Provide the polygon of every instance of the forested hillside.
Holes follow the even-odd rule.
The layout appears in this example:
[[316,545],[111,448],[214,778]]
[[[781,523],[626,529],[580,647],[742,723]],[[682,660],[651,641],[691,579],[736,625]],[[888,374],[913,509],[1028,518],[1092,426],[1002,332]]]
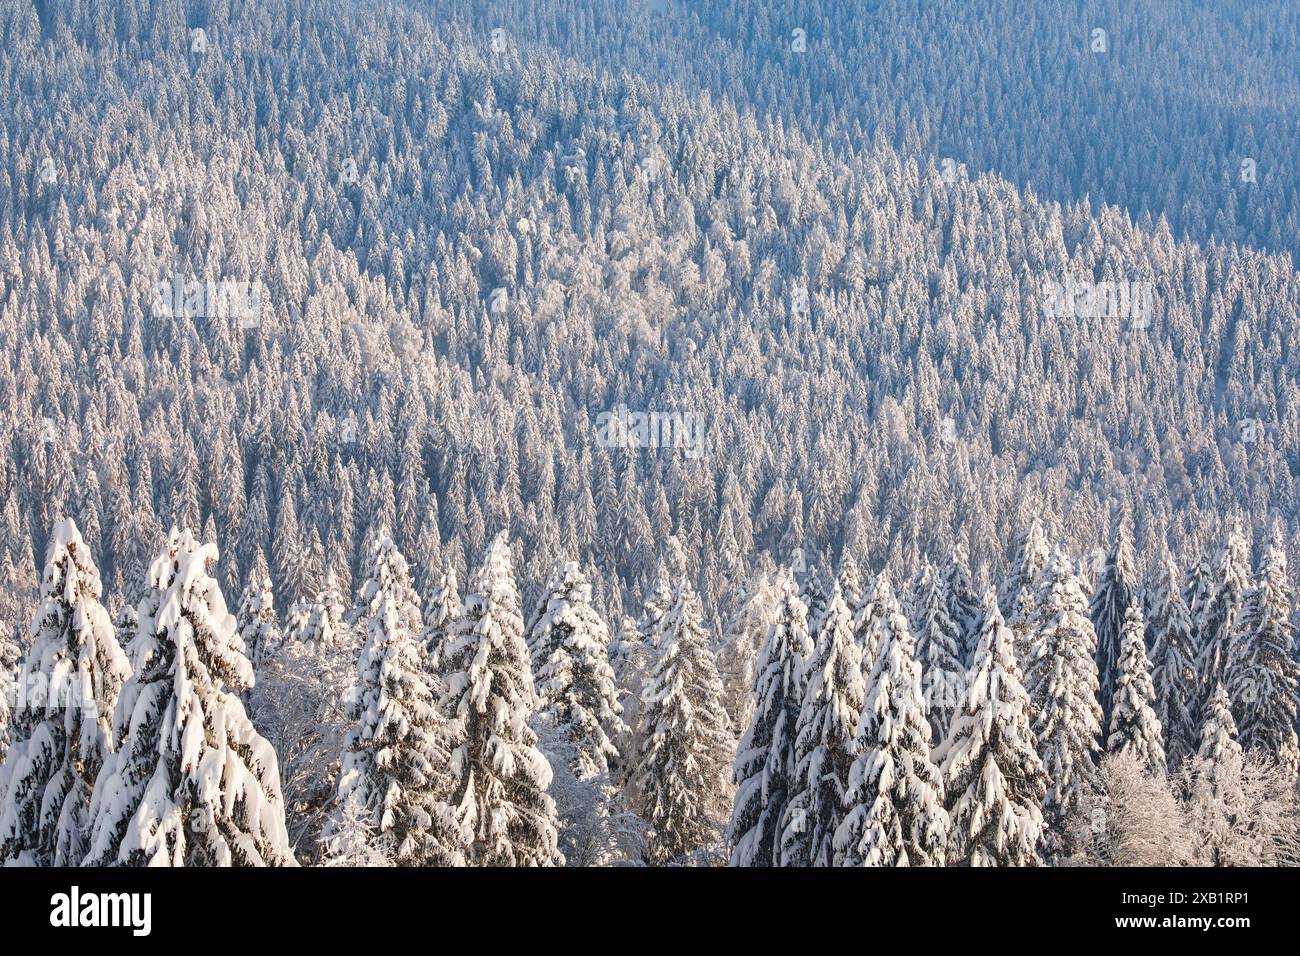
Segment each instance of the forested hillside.
[[[53,599],[39,573],[75,531],[96,563],[97,598],[121,630],[148,602],[170,600],[220,641],[234,627],[262,681],[254,623],[339,630],[349,660],[279,662],[265,680],[293,683],[318,668],[334,682],[322,741],[305,740],[296,793],[335,794],[335,778],[369,772],[339,748],[362,750],[368,706],[350,655],[379,673],[383,653],[410,664],[414,640],[449,655],[435,676],[404,686],[404,705],[426,722],[419,760],[475,762],[475,730],[443,728],[476,693],[472,614],[517,604],[488,655],[539,680],[549,658],[532,640],[538,619],[572,601],[616,656],[608,680],[634,740],[642,692],[669,711],[681,682],[730,705],[730,737],[687,744],[723,780],[752,716],[769,626],[789,615],[771,655],[796,654],[799,614],[826,683],[857,669],[857,686],[799,687],[833,711],[875,713],[843,727],[842,755],[880,749],[901,763],[933,734],[936,781],[965,781],[979,744],[957,738],[969,669],[1017,671],[1035,735],[1065,734],[1061,752],[1094,757],[1076,735],[1152,742],[1140,702],[1118,701],[1117,674],[1154,667],[1166,708],[1183,685],[1161,685],[1153,620],[1184,594],[1198,642],[1195,704],[1158,746],[1196,752],[1245,609],[1290,660],[1290,593],[1300,561],[1300,356],[1292,346],[1299,308],[1300,12],[1291,4],[1146,4],[880,3],[508,2],[497,4],[274,0],[15,2],[0,6],[0,494],[0,618],[10,671],[33,644],[33,611]],[[573,828],[553,832],[543,773],[522,773],[535,819],[527,837],[481,834],[467,847],[426,832],[392,852],[402,859],[512,863],[623,856],[650,814],[609,810],[618,827],[577,847]],[[1066,660],[1088,642],[1033,605],[1051,597],[1098,637],[1098,715],[1052,718],[1018,625]],[[896,861],[853,827],[766,836],[763,851],[803,862]],[[1084,853],[1068,769],[1045,760],[1017,786],[1042,793],[1052,855]],[[323,822],[290,811],[262,844],[205,844],[189,862],[284,857],[291,841],[315,847]],[[680,655],[662,671],[625,637],[651,606]],[[179,576],[205,566],[236,615],[157,577],[161,553]],[[652,828],[644,859],[669,863],[714,844],[698,831],[666,840]],[[236,661],[218,699],[277,720]],[[510,741],[521,767],[556,747],[544,724]],[[574,758],[573,801],[600,800],[579,786],[604,759],[599,739]],[[868,800],[871,769],[847,761],[838,801]],[[358,827],[369,791],[356,780],[336,792]],[[758,589],[768,596],[743,650],[733,640]],[[706,814],[717,825],[732,809],[722,784]],[[1124,592],[1095,609],[1118,560]],[[927,703],[881,693],[916,680]],[[904,850],[928,861],[947,834]],[[654,779],[628,782],[644,810]],[[649,748],[636,772],[673,760]],[[381,600],[408,617],[394,635]],[[1251,730],[1275,754],[1294,744]],[[1046,542],[1026,565],[1024,541]]]

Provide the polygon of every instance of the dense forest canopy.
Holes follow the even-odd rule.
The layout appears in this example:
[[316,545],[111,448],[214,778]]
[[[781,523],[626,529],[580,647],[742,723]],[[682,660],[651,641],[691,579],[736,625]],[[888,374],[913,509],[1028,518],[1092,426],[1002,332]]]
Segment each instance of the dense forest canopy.
[[[0,861],[34,864],[329,865],[1032,865],[1038,863],[1296,863],[1297,663],[1294,633],[1300,458],[1299,251],[1300,13],[1293,4],[923,2],[700,3],[672,0],[468,3],[14,0],[0,14],[0,759]],[[73,662],[98,709],[57,706]]]

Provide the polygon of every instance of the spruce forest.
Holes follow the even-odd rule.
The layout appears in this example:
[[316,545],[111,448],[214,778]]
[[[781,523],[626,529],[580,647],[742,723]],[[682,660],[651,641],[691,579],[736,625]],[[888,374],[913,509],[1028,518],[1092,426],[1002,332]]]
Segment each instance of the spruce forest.
[[1300,347],[1300,6],[1290,2],[1053,0],[0,0],[0,866],[653,867],[1287,866],[1300,864]]

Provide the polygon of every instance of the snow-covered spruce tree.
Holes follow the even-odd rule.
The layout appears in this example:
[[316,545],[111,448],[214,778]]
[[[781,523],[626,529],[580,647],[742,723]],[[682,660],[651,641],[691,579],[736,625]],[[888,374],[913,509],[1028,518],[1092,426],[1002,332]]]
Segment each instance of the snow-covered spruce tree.
[[1097,637],[1097,660],[1099,688],[1098,699],[1102,709],[1102,726],[1109,725],[1118,674],[1121,641],[1127,610],[1134,603],[1137,592],[1136,562],[1130,533],[1126,522],[1121,520],[1113,545],[1100,572],[1088,613]]
[[[799,596],[808,611],[808,623],[810,636],[816,641],[828,609],[831,595],[830,589],[823,580],[819,569],[815,565],[810,567],[804,577]],[[851,620],[855,609],[849,608]]]
[[350,631],[346,621],[347,607],[343,594],[343,590],[334,571],[326,572],[322,587],[312,604],[301,634],[302,643],[310,645],[337,646],[342,645],[355,646],[356,638]]
[[638,732],[639,762],[632,775],[635,806],[650,828],[645,852],[650,863],[691,862],[701,853],[709,853],[719,840],[730,804],[730,770],[734,756],[734,739],[722,700],[722,687],[704,626],[697,596],[686,578],[680,579],[659,623],[653,662],[644,682]]
[[1012,563],[1002,585],[999,597],[1000,608],[1008,624],[1016,614],[1018,597],[1023,589],[1033,593],[1037,577],[1046,566],[1051,554],[1050,545],[1039,517],[1035,514],[1029,526],[1017,540]]
[[1242,832],[1248,827],[1249,806],[1243,784],[1244,755],[1236,737],[1237,732],[1226,689],[1218,683],[1206,709],[1200,745],[1186,775],[1189,788],[1189,804],[1197,861],[1203,865],[1249,865],[1249,856],[1240,853]]
[[940,773],[931,761],[931,731],[922,697],[920,673],[907,620],[892,591],[885,572],[878,577],[873,599],[880,611],[880,639],[853,745],[856,756],[851,768],[844,816],[834,836],[835,864],[850,866],[909,866],[944,865],[949,827]]
[[1285,553],[1280,528],[1275,528],[1263,560],[1258,583],[1247,592],[1233,642],[1227,676],[1227,688],[1238,730],[1238,738],[1244,750],[1261,750],[1276,759],[1294,775],[1300,767],[1300,748],[1296,736],[1297,689],[1300,672],[1291,617],[1292,605]]
[[1249,587],[1249,546],[1239,521],[1234,522],[1213,566],[1210,578],[1206,584],[1207,598],[1198,602],[1201,606],[1200,616],[1194,619],[1194,632],[1198,640],[1197,674],[1200,685],[1199,712],[1203,721],[1219,684],[1226,682],[1232,642],[1243,599]]
[[344,742],[338,788],[338,804],[343,807],[353,798],[369,809],[375,833],[391,837],[392,861],[398,865],[463,865],[467,839],[447,802],[453,782],[446,770],[452,744],[449,724],[438,707],[439,684],[425,669],[419,638],[421,626],[419,599],[411,583],[408,564],[383,528],[371,540],[365,581],[358,593],[357,630],[364,642],[357,661],[354,683],[348,696],[347,715],[351,725]]
[[932,731],[932,740],[941,741],[945,738],[964,689],[965,667],[961,659],[960,635],[957,627],[950,616],[944,582],[931,570],[928,559],[920,579],[922,591],[916,597],[912,626],[915,634],[917,660],[920,664],[923,695]]
[[469,836],[467,859],[471,865],[564,865],[557,847],[556,808],[547,791],[553,773],[528,723],[537,705],[507,536],[502,531],[489,545],[482,564],[472,577],[443,659],[448,684],[443,709],[454,718],[457,732],[450,766],[455,780],[451,802],[460,825]]
[[865,690],[859,650],[855,642],[849,612],[836,586],[832,593],[822,630],[815,640],[812,659],[807,670],[807,682],[795,730],[794,762],[789,801],[781,826],[779,857],[781,866],[832,866],[834,861],[834,836],[843,818],[853,758],[852,745],[862,710]]
[[1108,726],[1106,749],[1113,754],[1131,754],[1151,773],[1159,776],[1167,772],[1161,725],[1154,710],[1155,694],[1146,653],[1145,630],[1140,609],[1134,599],[1125,611],[1121,633],[1111,716]]
[[758,571],[748,582],[727,621],[718,658],[718,666],[724,689],[724,703],[733,727],[739,732],[749,725],[754,707],[753,691],[758,660],[764,640],[771,626],[775,607],[771,584],[766,573]]
[[261,664],[263,656],[274,652],[280,642],[280,633],[273,600],[273,590],[270,576],[265,567],[265,560],[259,551],[256,555],[236,612],[236,620],[246,655],[256,670]]
[[854,641],[859,653],[864,686],[874,666],[876,652],[880,644],[882,632],[882,618],[885,606],[882,600],[884,584],[883,575],[875,579],[868,594],[855,610],[847,604],[853,624]]
[[1044,827],[1042,805],[1048,783],[1031,728],[1028,695],[1021,684],[1012,647],[1012,635],[1003,620],[992,588],[984,595],[983,618],[973,664],[950,731],[933,755],[943,777],[950,827],[947,860],[949,865],[990,866],[1031,866],[1039,864],[1039,849]]
[[0,769],[0,865],[62,866],[79,865],[85,854],[88,835],[87,817],[96,777],[113,748],[111,734],[112,714],[122,685],[130,675],[129,662],[118,643],[108,613],[100,602],[101,580],[88,548],[71,518],[58,520],[49,541],[40,602],[32,620],[32,641],[18,684],[25,691],[14,702],[14,738]]
[[571,770],[579,781],[608,775],[620,757],[616,742],[626,737],[613,672],[608,660],[608,629],[592,605],[591,582],[576,562],[566,562],[557,569],[547,586],[548,598],[527,642],[532,649],[536,689],[540,702],[537,718],[551,723],[570,743]]
[[963,668],[968,668],[972,662],[974,644],[977,637],[980,618],[980,601],[972,582],[967,552],[964,546],[958,544],[953,549],[943,570],[942,576],[948,607],[949,616],[960,636],[961,659]]
[[807,626],[807,610],[799,598],[793,577],[787,570],[777,579],[775,590],[778,601],[776,615],[759,658],[754,691],[755,705],[752,719],[738,749],[732,776],[737,788],[728,836],[731,847],[730,865],[765,867],[777,865],[781,822],[790,797],[794,759],[794,736],[802,700],[804,671],[814,652]]
[[441,673],[443,653],[461,604],[458,580],[454,567],[449,566],[439,574],[436,589],[425,609],[424,630],[422,636],[426,665],[435,673]]
[[1155,694],[1154,710],[1164,732],[1165,750],[1169,771],[1176,772],[1186,758],[1196,752],[1200,730],[1195,724],[1196,698],[1199,691],[1196,679],[1191,619],[1179,586],[1179,573],[1172,556],[1166,546],[1153,595],[1150,621],[1152,681]]
[[1095,789],[1101,729],[1095,649],[1096,636],[1087,614],[1087,603],[1081,582],[1065,553],[1056,552],[1042,577],[1035,627],[1042,650],[1035,682],[1041,696],[1033,729],[1050,784],[1044,803],[1044,817],[1048,828],[1045,839],[1045,854],[1054,858],[1073,854],[1072,842],[1067,832],[1067,824],[1083,796]]
[[272,657],[276,656],[283,645],[302,642],[303,638],[303,633],[309,625],[313,606],[310,600],[297,600],[288,610],[278,647],[272,650],[268,656]]
[[1193,646],[1199,650],[1200,642],[1199,625],[1213,595],[1214,563],[1210,554],[1204,549],[1189,566],[1183,586],[1183,596],[1192,622],[1193,636]]
[[1014,610],[1005,621],[1012,635],[1012,651],[1019,676],[1030,699],[1031,720],[1036,711],[1037,703],[1042,698],[1033,682],[1041,671],[1042,645],[1035,624],[1038,609],[1037,600],[1038,588],[1036,584],[1032,589],[1028,587],[1021,588],[1014,602]]
[[[672,592],[668,582],[666,567],[661,563],[656,581],[644,599],[642,613],[639,620],[625,619],[622,633],[611,653],[611,663],[614,668],[624,723],[629,728],[626,738],[618,744],[620,753],[630,755],[639,754],[640,744],[638,735],[641,724],[642,692],[649,672],[654,663],[660,622],[672,598]],[[635,764],[634,760],[622,761],[620,781],[626,790],[631,791],[630,774]]]
[[91,806],[91,840],[86,865],[221,866],[294,865],[288,841],[276,753],[248,719],[238,695],[253,685],[253,671],[217,582],[210,577],[208,565],[218,558],[215,544],[198,545],[189,531],[171,530],[166,548],[149,567],[147,594],[141,602],[137,633],[127,653],[135,669],[120,695],[114,717],[114,733],[120,744],[97,778]]
[[837,579],[841,589],[842,596],[851,612],[855,612],[865,598],[864,584],[862,574],[858,564],[852,553],[846,548],[842,558],[840,570]]

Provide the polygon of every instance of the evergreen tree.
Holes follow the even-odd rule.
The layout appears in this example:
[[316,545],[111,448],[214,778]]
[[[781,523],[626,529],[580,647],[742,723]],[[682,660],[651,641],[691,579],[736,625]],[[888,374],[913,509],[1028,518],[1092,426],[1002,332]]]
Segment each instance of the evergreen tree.
[[843,599],[851,612],[855,612],[860,606],[865,596],[862,577],[859,567],[851,552],[846,548],[843,555],[838,581]]
[[[816,644],[821,627],[829,606],[830,593],[816,565],[810,567],[804,577],[799,597],[808,610],[808,620],[810,635]],[[852,618],[853,609],[849,609]]]
[[1039,862],[1039,848],[1044,827],[1042,805],[1049,782],[1038,754],[1030,723],[1029,698],[1020,681],[1009,629],[1005,626],[991,588],[984,597],[984,616],[973,665],[949,734],[934,754],[945,784],[950,827],[947,861],[950,865],[989,866],[1034,866]]
[[1292,622],[1292,602],[1285,555],[1280,529],[1275,529],[1262,563],[1259,583],[1247,592],[1234,639],[1228,673],[1228,691],[1237,725],[1240,743],[1244,750],[1260,749],[1275,758],[1294,775],[1300,766],[1300,748],[1296,736],[1297,696],[1300,673]]
[[1044,815],[1048,828],[1045,849],[1053,856],[1071,856],[1074,848],[1067,832],[1068,822],[1083,798],[1096,789],[1101,713],[1097,698],[1096,639],[1080,580],[1064,553],[1059,552],[1051,559],[1042,579],[1035,627],[1042,650],[1035,682],[1042,696],[1037,710],[1034,730],[1043,764],[1051,783],[1044,802]]
[[427,666],[435,673],[441,673],[444,651],[459,611],[461,602],[457,576],[454,568],[449,565],[439,576],[437,588],[425,610],[425,623],[422,638]]
[[1150,624],[1152,636],[1152,679],[1155,695],[1154,709],[1165,736],[1165,750],[1170,771],[1177,771],[1185,759],[1195,753],[1200,731],[1195,724],[1197,685],[1194,658],[1191,617],[1178,585],[1178,571],[1172,556],[1166,547],[1153,597]]
[[654,660],[643,686],[639,732],[639,761],[632,780],[638,812],[650,827],[646,851],[649,862],[657,864],[688,860],[696,853],[707,850],[718,840],[729,802],[729,771],[734,755],[734,741],[722,699],[722,686],[703,625],[697,596],[685,578],[680,579],[655,631]]
[[254,729],[238,696],[253,685],[253,671],[217,582],[210,577],[208,566],[218,558],[215,544],[198,545],[190,532],[172,530],[166,548],[149,567],[148,590],[141,604],[136,636],[127,652],[135,671],[124,686],[114,714],[114,733],[120,744],[97,778],[91,805],[91,838],[87,865],[218,866],[294,865],[288,842],[276,753]]
[[1126,608],[1121,635],[1111,718],[1108,726],[1107,749],[1111,754],[1129,754],[1139,761],[1151,774],[1162,775],[1166,772],[1166,759],[1162,739],[1162,728],[1154,710],[1155,694],[1146,653],[1145,631],[1140,610],[1135,601]]
[[1039,517],[1035,514],[1029,527],[1017,540],[1014,557],[999,596],[999,604],[1005,618],[1009,621],[1016,614],[1018,597],[1023,589],[1032,594],[1038,576],[1046,566],[1051,556],[1051,549]]
[[917,659],[920,665],[923,694],[934,740],[941,741],[945,738],[964,689],[965,668],[961,659],[960,632],[949,612],[949,606],[943,580],[933,573],[927,559],[920,581],[922,589],[916,599],[913,626],[916,636]]
[[1243,599],[1249,585],[1249,547],[1239,522],[1234,522],[1214,564],[1206,588],[1207,598],[1197,600],[1201,614],[1193,621],[1198,642],[1197,657],[1197,675],[1200,686],[1200,714],[1205,715],[1218,684],[1226,682],[1233,635]]
[[412,587],[407,563],[383,528],[372,541],[365,582],[359,592],[357,630],[365,637],[348,702],[348,717],[353,725],[344,742],[337,804],[345,807],[352,799],[368,809],[374,832],[391,838],[392,860],[399,865],[463,865],[466,840],[447,801],[453,783],[446,769],[451,748],[451,733],[437,705],[437,679],[425,671],[419,640],[421,623],[418,597]]
[[754,693],[756,703],[752,720],[738,748],[733,777],[737,788],[729,832],[732,866],[777,866],[781,821],[790,797],[794,767],[794,736],[803,695],[803,673],[814,651],[807,627],[807,610],[799,599],[793,576],[787,571],[776,581],[777,614],[759,658]]
[[470,836],[468,862],[477,866],[524,865],[562,865],[564,861],[557,848],[556,807],[547,792],[553,774],[528,723],[537,705],[508,541],[503,531],[488,547],[482,564],[473,576],[443,658],[448,683],[443,708],[455,719],[457,734],[450,767],[455,780],[452,801],[459,823]]
[[885,574],[879,576],[873,600],[880,610],[880,632],[875,663],[867,685],[864,704],[853,745],[856,756],[851,769],[845,801],[846,813],[834,836],[836,864],[852,866],[908,866],[943,865],[948,837],[948,818],[943,806],[943,784],[930,756],[930,726],[926,716],[920,677],[906,618],[894,595]]
[[959,545],[953,549],[942,575],[948,608],[948,615],[960,636],[961,660],[963,669],[968,668],[972,662],[974,644],[977,638],[980,619],[980,601],[972,582],[967,554],[964,547]]
[[1109,725],[1118,675],[1120,648],[1127,610],[1134,601],[1137,593],[1137,577],[1132,543],[1127,523],[1121,522],[1112,548],[1101,571],[1090,607],[1090,616],[1098,641],[1096,656],[1103,727]]
[[774,601],[770,583],[765,573],[759,572],[750,579],[727,621],[718,658],[718,665],[724,689],[724,703],[733,727],[739,730],[749,726],[754,704],[752,693],[756,677],[757,663],[764,639],[771,625],[774,608]]
[[854,638],[849,612],[836,585],[832,592],[825,621],[814,643],[814,653],[807,671],[807,683],[795,731],[794,758],[791,796],[781,827],[779,857],[782,866],[831,866],[834,860],[834,836],[843,818],[853,758],[853,742],[864,699],[865,691],[859,650]]
[[85,855],[88,834],[87,815],[97,774],[113,748],[111,733],[112,712],[122,685],[130,674],[129,662],[118,643],[108,613],[100,603],[101,580],[88,548],[71,518],[59,519],[50,538],[42,584],[42,600],[32,621],[33,642],[23,666],[19,685],[24,689],[14,711],[14,738],[0,769],[0,865],[77,866]]
[[626,736],[613,672],[608,660],[608,630],[592,605],[592,584],[576,562],[566,562],[558,568],[547,586],[548,595],[543,612],[527,640],[532,652],[540,707],[537,717],[548,722],[569,741],[570,768],[579,781],[607,775],[620,758],[616,742]]
[[260,667],[263,657],[274,653],[279,646],[281,638],[273,600],[273,591],[270,576],[265,570],[265,561],[259,551],[255,558],[236,612],[236,621],[246,654],[256,670]]

